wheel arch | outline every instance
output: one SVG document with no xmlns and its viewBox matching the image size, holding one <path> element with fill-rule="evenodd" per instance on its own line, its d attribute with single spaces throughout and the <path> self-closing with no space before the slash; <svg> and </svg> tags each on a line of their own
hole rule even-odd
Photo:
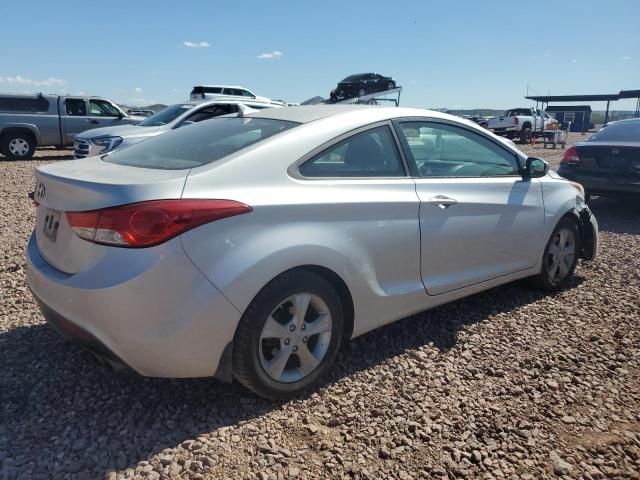
<svg viewBox="0 0 640 480">
<path fill-rule="evenodd" d="M 10 124 L 4 128 L 0 132 L 0 143 L 8 135 L 14 133 L 23 132 L 27 134 L 32 137 L 36 146 L 40 144 L 40 139 L 39 130 L 34 125 L 24 124 Z"/>
</svg>

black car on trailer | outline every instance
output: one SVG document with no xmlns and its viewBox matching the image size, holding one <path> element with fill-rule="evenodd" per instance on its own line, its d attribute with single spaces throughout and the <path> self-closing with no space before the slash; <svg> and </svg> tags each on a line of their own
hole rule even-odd
<svg viewBox="0 0 640 480">
<path fill-rule="evenodd" d="M 392 77 L 388 77 L 375 73 L 362 73 L 348 76 L 338 83 L 336 89 L 331 92 L 331 99 L 339 101 L 357 97 L 361 97 L 373 93 L 396 89 L 396 82 Z"/>
</svg>

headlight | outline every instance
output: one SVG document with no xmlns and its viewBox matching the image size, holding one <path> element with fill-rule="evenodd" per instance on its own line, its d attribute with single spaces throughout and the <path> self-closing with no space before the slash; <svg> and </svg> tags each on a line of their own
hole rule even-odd
<svg viewBox="0 0 640 480">
<path fill-rule="evenodd" d="M 100 137 L 92 139 L 91 138 L 91 142 L 95 145 L 100 146 L 104 148 L 103 152 L 109 151 L 115 148 L 121 144 L 124 138 L 117 136 L 113 136 L 111 137 Z"/>
</svg>

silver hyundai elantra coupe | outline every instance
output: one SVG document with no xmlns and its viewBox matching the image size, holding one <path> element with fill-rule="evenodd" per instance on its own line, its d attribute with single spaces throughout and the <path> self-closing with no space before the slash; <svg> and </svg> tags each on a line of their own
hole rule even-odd
<svg viewBox="0 0 640 480">
<path fill-rule="evenodd" d="M 274 109 L 205 121 L 103 156 L 40 166 L 36 174 L 37 225 L 27 247 L 27 281 L 47 321 L 64 335 L 84 344 L 113 366 L 127 367 L 145 376 L 235 378 L 261 396 L 287 399 L 305 390 L 327 372 L 342 342 L 417 312 L 524 277 L 531 277 L 537 287 L 553 290 L 566 287 L 579 259 L 592 260 L 598 251 L 598 223 L 585 204 L 583 188 L 556 175 L 543 160 L 526 157 L 511 144 L 468 121 L 437 112 L 416 109 L 325 105 Z"/>
</svg>

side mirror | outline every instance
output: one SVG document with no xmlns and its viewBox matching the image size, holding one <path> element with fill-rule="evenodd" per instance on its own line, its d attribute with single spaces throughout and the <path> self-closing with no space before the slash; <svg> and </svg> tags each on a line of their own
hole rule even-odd
<svg viewBox="0 0 640 480">
<path fill-rule="evenodd" d="M 548 173 L 549 169 L 549 164 L 545 161 L 541 159 L 533 157 L 528 157 L 526 161 L 525 168 L 523 174 L 524 178 L 539 178 L 544 176 Z"/>
</svg>

